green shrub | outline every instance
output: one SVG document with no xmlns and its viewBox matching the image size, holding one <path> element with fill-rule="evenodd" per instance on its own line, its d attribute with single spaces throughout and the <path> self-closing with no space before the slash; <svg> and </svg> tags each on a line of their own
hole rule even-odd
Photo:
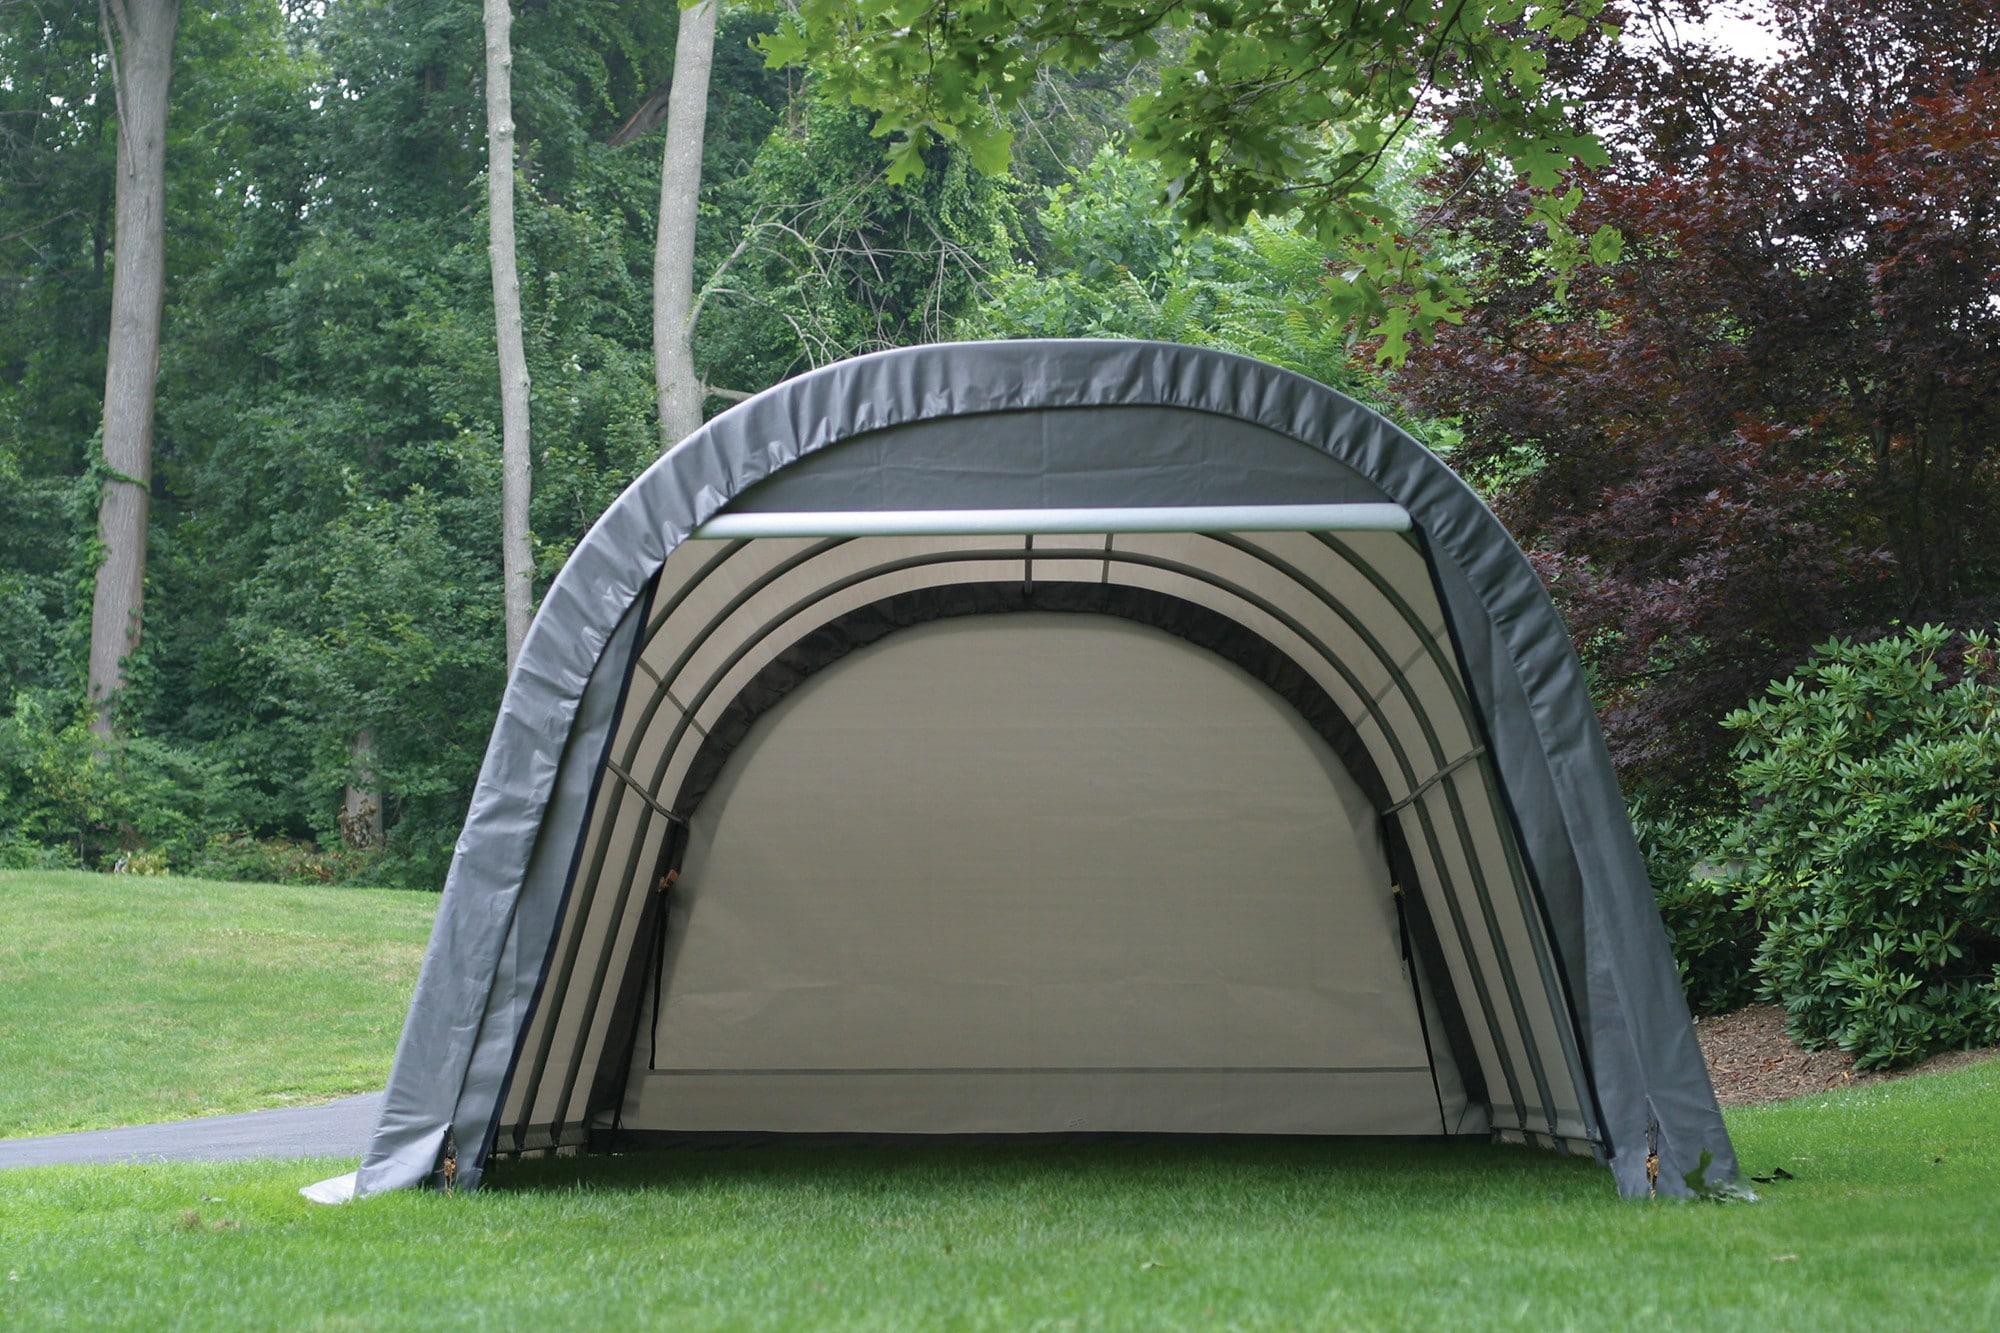
<svg viewBox="0 0 2000 1333">
<path fill-rule="evenodd" d="M 432 858 L 417 869 L 436 873 L 427 881 L 411 873 L 411 858 L 349 848 L 333 838 L 324 847 L 258 821 L 262 795 L 212 750 L 190 750 L 134 735 L 107 747 L 89 730 L 84 712 L 40 694 L 22 691 L 9 714 L 0 714 L 0 869 L 81 868 L 144 875 L 187 874 L 214 879 L 291 883 L 436 882 L 443 877 L 432 837 L 418 844 Z"/>
<path fill-rule="evenodd" d="M 211 837 L 185 868 L 185 873 L 201 878 L 230 881 L 289 883 L 350 883 L 362 878 L 376 857 L 367 852 L 339 845 L 327 851 L 312 842 L 281 838 L 258 838 L 230 831 Z"/>
<path fill-rule="evenodd" d="M 21 867 L 33 863 L 96 866 L 117 849 L 111 836 L 116 792 L 108 768 L 95 760 L 90 732 L 80 718 L 66 717 L 36 697 L 25 693 L 16 697 L 12 714 L 0 721 L 0 842 L 11 848 L 10 863 Z"/>
<path fill-rule="evenodd" d="M 1716 860 L 1731 828 L 1731 820 L 1721 813 L 1680 811 L 1661 799 L 1641 796 L 1631 802 L 1632 821 L 1647 862 L 1650 879 L 1690 1008 L 1700 1015 L 1727 1012 L 1751 1001 L 1756 988 L 1751 970 L 1756 944 L 1756 924 L 1738 888 L 1731 884 Z"/>
<path fill-rule="evenodd" d="M 26 692 L 16 697 L 11 715 L 0 717 L 0 862 L 18 867 L 63 866 L 158 873 L 186 868 L 213 836 L 231 826 L 232 779 L 221 766 L 194 753 L 141 737 L 122 740 L 107 748 L 90 731 L 83 717 Z"/>
<path fill-rule="evenodd" d="M 1725 720 L 1738 737 L 1736 779 L 1746 803 L 1727 876 L 1764 926 L 1754 965 L 1761 993 L 1785 1003 L 1793 1036 L 1811 1048 L 1837 1043 L 1864 1069 L 1903 1065 L 1940 1050 L 2000 1041 L 2000 693 L 1991 638 L 1928 627 L 1863 645 L 1836 640 L 1819 648 L 1797 673 Z"/>
</svg>

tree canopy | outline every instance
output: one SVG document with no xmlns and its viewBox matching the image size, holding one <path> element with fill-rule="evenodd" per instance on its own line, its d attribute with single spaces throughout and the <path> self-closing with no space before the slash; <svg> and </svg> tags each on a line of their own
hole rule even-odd
<svg viewBox="0 0 2000 1333">
<path fill-rule="evenodd" d="M 1690 36 L 1705 0 L 1387 2 L 1383 0 L 806 1 L 721 10 L 702 155 L 688 325 L 705 412 L 842 355 L 946 337 L 1153 337 L 1241 350 L 1326 381 L 1395 416 L 1471 478 L 1540 563 L 1574 629 L 1625 777 L 1666 803 L 1716 790 L 1729 742 L 1720 720 L 1836 630 L 1870 636 L 1903 620 L 1991 621 L 2000 547 L 2000 19 L 1993 0 L 1771 0 L 1783 61 L 1761 65 Z M 0 4 L 0 862 L 112 864 L 138 856 L 211 871 L 440 882 L 503 683 L 501 411 L 488 257 L 485 63 L 476 12 L 462 0 L 254 0 L 182 13 L 166 136 L 166 281 L 142 640 L 121 699 L 125 743 L 103 751 L 82 731 L 114 241 L 116 107 L 91 6 Z M 678 9 L 644 0 L 513 6 L 514 211 L 532 434 L 534 587 L 544 588 L 579 536 L 659 450 L 649 300 Z M 352 848 L 342 800 L 366 753 L 387 847 Z"/>
<path fill-rule="evenodd" d="M 1542 262 L 1543 237 L 1520 222 L 1519 182 L 1490 174 L 1465 183 L 1440 220 L 1458 234 L 1475 312 L 1414 359 L 1400 386 L 1413 407 L 1458 419 L 1466 436 L 1458 461 L 1489 479 L 1504 518 L 1535 548 L 1599 679 L 1615 750 L 1629 773 L 1672 779 L 1720 764 L 1726 748 L 1713 720 L 1832 631 L 1935 618 L 1963 624 L 1990 623 L 2000 603 L 2000 55 L 1993 0 L 1780 0 L 1770 12 L 1789 57 L 1763 68 L 1693 40 L 1613 50 L 1578 79 L 1575 96 L 1599 108 L 1613 160 L 1576 177 L 1580 219 L 1629 236 L 1621 261 L 1567 285 Z"/>
<path fill-rule="evenodd" d="M 757 43 L 773 66 L 807 66 L 820 96 L 866 109 L 888 147 L 891 180 L 919 174 L 932 143 L 960 144 L 983 172 L 1005 173 L 1014 136 L 1011 120 L 1048 68 L 1081 74 L 1122 59 L 1152 62 L 1155 76 L 1129 104 L 1131 151 L 1158 165 L 1166 199 L 1192 225 L 1230 228 L 1255 215 L 1294 214 L 1342 269 L 1323 302 L 1326 312 L 1375 331 L 1385 359 L 1400 361 L 1410 334 L 1459 315 L 1464 292 L 1423 241 L 1424 222 L 1383 189 L 1383 160 L 1416 125 L 1430 126 L 1445 148 L 1502 163 L 1523 181 L 1542 223 L 1570 243 L 1559 190 L 1573 162 L 1602 166 L 1604 153 L 1560 83 L 1549 79 L 1549 46 L 1614 31 L 1602 18 L 1605 0 L 1200 0 L 984 0 L 948 5 L 923 0 L 800 0 Z"/>
</svg>

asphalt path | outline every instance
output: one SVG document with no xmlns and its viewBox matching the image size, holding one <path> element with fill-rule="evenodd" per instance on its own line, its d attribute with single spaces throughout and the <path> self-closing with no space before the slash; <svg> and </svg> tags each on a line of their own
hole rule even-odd
<svg viewBox="0 0 2000 1333">
<path fill-rule="evenodd" d="M 319 1105 L 214 1116 L 174 1122 L 37 1137 L 0 1140 L 0 1168 L 74 1164 L 196 1162 L 267 1158 L 361 1156 L 374 1127 L 384 1094 L 379 1092 L 354 1096 Z"/>
</svg>

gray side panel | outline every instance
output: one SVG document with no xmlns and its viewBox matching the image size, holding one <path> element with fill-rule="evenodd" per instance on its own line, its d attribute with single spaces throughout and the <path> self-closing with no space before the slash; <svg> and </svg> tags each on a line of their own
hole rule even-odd
<svg viewBox="0 0 2000 1333">
<path fill-rule="evenodd" d="M 1385 493 L 1358 473 L 1252 422 L 1148 406 L 1024 409 L 986 416 L 960 416 L 891 429 L 848 441 L 763 482 L 730 502 L 730 512 L 1199 505 L 1380 502 Z"/>
<path fill-rule="evenodd" d="M 602 750 L 615 718 L 639 617 L 626 613 L 592 672 L 575 683 L 580 703 L 543 812 L 532 818 L 520 812 L 519 792 L 540 775 L 536 767 L 498 749 L 508 727 L 506 703 L 489 747 L 391 1072 L 379 1123 L 357 1178 L 356 1196 L 420 1184 L 433 1174 L 450 1125 L 462 1162 L 461 1182 L 472 1187 L 484 1166 L 479 1154 L 537 985 L 548 941 L 555 932 L 574 849 L 582 827 Z M 474 836 L 511 847 L 530 847 L 525 872 L 515 871 L 511 893 L 454 890 L 478 862 Z M 510 682 L 508 702 L 518 693 Z"/>
<path fill-rule="evenodd" d="M 435 938 L 364 1178 L 363 1192 L 422 1180 L 449 1123 L 485 1121 L 504 1087 L 492 1061 L 473 1062 L 475 1044 L 518 1040 L 519 1013 L 489 1000 L 544 816 L 568 758 L 585 686 L 645 583 L 690 530 L 751 487 L 825 446 L 918 422 L 951 420 L 934 456 L 906 469 L 959 493 L 945 508 L 1021 503 L 1022 470 L 991 467 L 965 418 L 1027 411 L 1046 448 L 1043 476 L 1075 474 L 1119 504 L 1162 490 L 1146 479 L 1179 470 L 1172 497 L 1177 504 L 1269 495 L 1239 477 L 1246 456 L 1217 443 L 1245 422 L 1336 460 L 1298 500 L 1385 498 L 1407 507 L 1436 554 L 1453 620 L 1552 922 L 1583 1029 L 1620 1190 L 1643 1194 L 1648 1140 L 1656 1143 L 1666 1188 L 1710 1151 L 1716 1179 L 1734 1174 L 1736 1164 L 1696 1046 L 1643 868 L 1569 639 L 1531 567 L 1478 498 L 1438 460 L 1386 420 L 1319 384 L 1244 358 L 1186 347 L 1124 342 L 1017 342 L 907 348 L 841 363 L 788 382 L 731 409 L 667 453 L 607 511 L 550 589 L 512 676 L 449 878 Z M 1053 431 L 1052 409 L 1168 408 L 1145 430 L 1126 420 L 1099 431 Z M 547 821 L 547 836 L 573 846 L 578 820 Z M 1184 414 L 1218 423 L 1208 437 Z M 522 935 L 528 958 L 547 940 Z M 1357 476 L 1377 494 L 1353 494 Z"/>
</svg>

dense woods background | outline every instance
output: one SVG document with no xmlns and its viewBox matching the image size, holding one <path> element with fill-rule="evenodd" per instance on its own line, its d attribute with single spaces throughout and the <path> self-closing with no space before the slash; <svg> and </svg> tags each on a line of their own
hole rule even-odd
<svg viewBox="0 0 2000 1333">
<path fill-rule="evenodd" d="M 1392 413 L 1472 478 L 1538 562 L 1572 625 L 1669 903 L 1704 865 L 1770 865 L 1773 829 L 1728 839 L 1790 734 L 1747 706 L 1833 634 L 1869 641 L 1924 621 L 1949 629 L 1849 667 L 1887 681 L 1940 745 L 1992 727 L 1991 656 L 1963 638 L 2000 614 L 2000 6 L 1993 0 L 1779 0 L 1759 9 L 1771 50 L 1754 57 L 1703 38 L 1704 0 L 1416 7 L 1412 31 L 1471 34 L 1414 61 L 1423 113 L 1339 140 L 1333 187 L 1291 193 L 1286 175 L 1339 98 L 1377 95 L 1356 81 L 1270 111 L 1269 89 L 1369 65 L 1313 48 L 1297 17 L 1368 6 L 1001 5 L 1040 44 L 933 131 L 910 111 L 896 43 L 963 33 L 936 10 L 888 35 L 848 29 L 841 6 L 724 5 L 710 53 L 669 0 L 525 0 L 493 53 L 475 0 L 254 0 L 179 8 L 163 137 L 164 298 L 147 474 L 128 475 L 114 331 L 124 172 L 145 167 L 140 124 L 148 0 L 0 2 L 0 863 L 439 884 L 505 676 L 502 435 L 524 450 L 534 479 L 521 558 L 539 591 L 602 508 L 661 450 L 670 389 L 709 413 L 799 371 L 857 352 L 941 338 L 1102 335 L 1206 342 L 1292 366 Z M 1749 880 L 1669 910 L 1691 978 L 1715 970 L 1717 1003 L 1744 994 Z M 110 510 L 140 503 L 144 600 L 130 657 L 92 666 L 92 614 L 119 562 Z M 1208 115 L 1188 67 L 1241 73 L 1231 160 L 1212 162 L 1185 126 Z M 500 238 L 510 218 L 524 400 L 503 424 Z M 1991 736 L 1945 777 L 1973 838 L 2000 802 Z M 1992 968 L 1993 936 L 1969 926 L 1915 984 Z M 693 218 L 691 281 L 654 302 L 687 232 L 661 204 Z M 1947 857 L 1932 890 L 1977 898 L 1982 889 Z M 707 64 L 674 102 L 676 45 Z M 492 72 L 510 71 L 511 108 L 488 122 Z M 492 146 L 513 156 L 511 199 L 488 175 Z M 1971 989 L 1963 1035 L 2000 989 Z M 1817 721 L 1824 756 L 1856 742 Z"/>
</svg>

